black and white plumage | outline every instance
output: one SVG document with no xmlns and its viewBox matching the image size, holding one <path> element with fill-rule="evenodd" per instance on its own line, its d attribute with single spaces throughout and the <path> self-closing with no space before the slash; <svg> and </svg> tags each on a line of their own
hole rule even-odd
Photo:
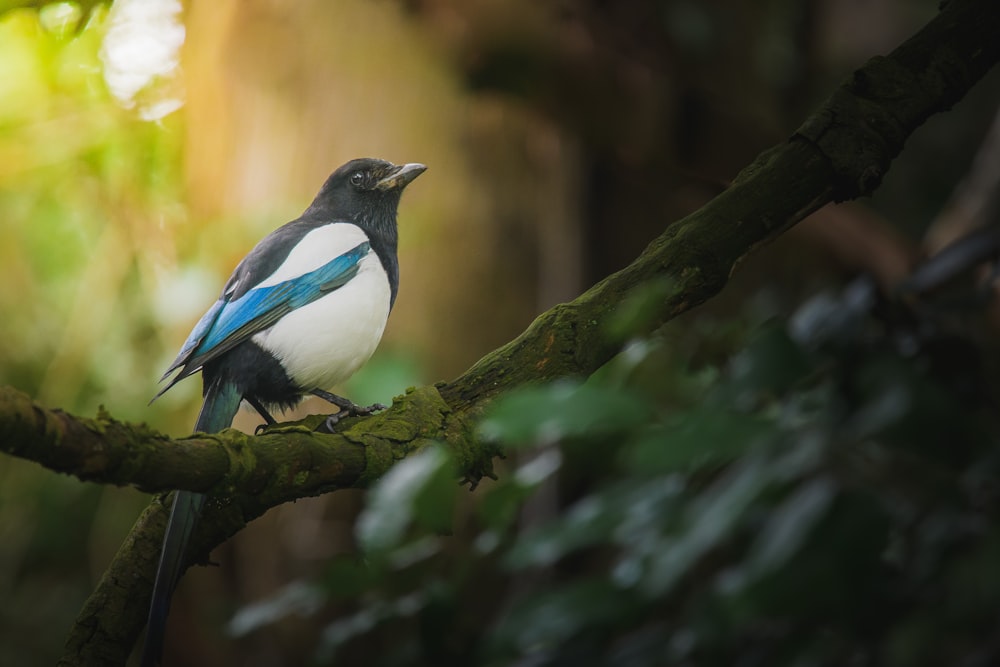
<svg viewBox="0 0 1000 667">
<path fill-rule="evenodd" d="M 243 397 L 266 406 L 288 408 L 309 392 L 328 389 L 351 376 L 368 360 L 378 344 L 399 287 L 396 211 L 403 188 L 426 169 L 422 164 L 395 165 L 381 160 L 357 159 L 336 170 L 301 217 L 282 226 L 263 239 L 234 270 L 219 299 L 199 321 L 164 377 L 181 370 L 161 392 L 201 368 L 207 386 L 220 375 L 234 384 Z"/>
<path fill-rule="evenodd" d="M 213 433 L 229 426 L 243 399 L 271 423 L 270 409 L 293 407 L 305 394 L 313 393 L 335 403 L 340 409 L 331 424 L 342 414 L 366 414 L 381 406 L 362 407 L 326 391 L 354 374 L 372 355 L 380 340 L 399 285 L 396 212 L 403 189 L 427 168 L 417 162 L 398 166 L 382 160 L 366 158 L 350 161 L 331 174 L 305 213 L 266 236 L 237 266 L 219 297 L 193 329 L 163 379 L 178 371 L 158 396 L 185 377 L 202 370 L 204 402 L 194 430 Z M 179 490 L 175 496 L 156 577 L 142 662 L 143 666 L 159 664 L 170 597 L 184 567 L 186 547 L 205 502 L 204 495 Z"/>
</svg>

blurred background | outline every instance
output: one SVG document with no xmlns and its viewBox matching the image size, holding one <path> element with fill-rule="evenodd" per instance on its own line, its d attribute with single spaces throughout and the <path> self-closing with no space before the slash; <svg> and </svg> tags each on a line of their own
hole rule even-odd
<svg viewBox="0 0 1000 667">
<path fill-rule="evenodd" d="M 116 419 L 142 421 L 177 437 L 190 432 L 201 394 L 197 378 L 181 384 L 150 406 L 159 377 L 238 261 L 262 236 L 302 212 L 331 170 L 357 156 L 424 162 L 429 172 L 406 191 L 399 211 L 402 288 L 384 340 L 370 364 L 341 391 L 358 402 L 388 401 L 409 386 L 453 378 L 484 354 L 519 333 L 539 313 L 625 265 L 668 225 L 712 198 L 761 150 L 785 139 L 845 76 L 871 56 L 888 52 L 935 15 L 938 0 L 692 1 L 498 0 L 218 0 L 214 2 L 139 1 L 35 3 L 0 1 L 0 382 L 28 393 L 43 405 L 90 417 L 103 404 Z M 952 111 L 933 119 L 912 138 L 873 199 L 823 210 L 746 262 L 725 294 L 675 326 L 716 326 L 788 315 L 810 295 L 867 273 L 886 289 L 899 282 L 919 258 L 976 225 L 962 190 L 1000 105 L 1000 78 L 995 71 Z M 73 618 L 148 498 L 132 490 L 91 486 L 6 457 L 0 459 L 0 665 L 52 665 Z M 175 597 L 170 629 L 173 664 L 302 664 L 317 629 L 305 621 L 237 639 L 223 637 L 233 611 L 320 571 L 331 557 L 355 552 L 353 524 L 362 496 L 348 491 L 275 509 L 214 554 L 221 567 L 190 571 Z M 256 419 L 243 413 L 236 426 L 252 430 Z M 299 414 L 325 408 L 306 402 Z"/>
</svg>

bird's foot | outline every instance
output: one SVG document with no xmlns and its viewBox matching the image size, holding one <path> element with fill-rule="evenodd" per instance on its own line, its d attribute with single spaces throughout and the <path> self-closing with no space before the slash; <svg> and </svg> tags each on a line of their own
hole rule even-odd
<svg viewBox="0 0 1000 667">
<path fill-rule="evenodd" d="M 347 399 L 327 391 L 316 389 L 310 393 L 323 399 L 339 408 L 338 412 L 328 417 L 326 421 L 326 426 L 329 431 L 333 433 L 333 428 L 342 418 L 353 416 L 367 416 L 377 411 L 387 409 L 385 405 L 378 403 L 373 404 L 369 406 L 360 406 Z"/>
<path fill-rule="evenodd" d="M 252 397 L 245 397 L 244 398 L 258 413 L 266 422 L 257 426 L 254 431 L 254 435 L 259 435 L 269 427 L 277 423 L 276 421 L 265 408 L 261 402 Z"/>
<path fill-rule="evenodd" d="M 338 412 L 328 416 L 325 423 L 327 429 L 332 433 L 336 425 L 342 418 L 353 416 L 367 416 L 379 411 L 388 408 L 383 404 L 377 403 L 367 406 L 361 406 L 351 402 L 347 407 L 338 405 L 339 409 L 340 408 Z"/>
</svg>

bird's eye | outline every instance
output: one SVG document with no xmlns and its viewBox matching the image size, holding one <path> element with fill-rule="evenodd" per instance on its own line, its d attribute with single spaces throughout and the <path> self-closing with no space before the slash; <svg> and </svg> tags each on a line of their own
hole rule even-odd
<svg viewBox="0 0 1000 667">
<path fill-rule="evenodd" d="M 364 173 L 359 171 L 351 175 L 350 180 L 352 185 L 360 187 L 364 182 L 365 178 Z"/>
</svg>

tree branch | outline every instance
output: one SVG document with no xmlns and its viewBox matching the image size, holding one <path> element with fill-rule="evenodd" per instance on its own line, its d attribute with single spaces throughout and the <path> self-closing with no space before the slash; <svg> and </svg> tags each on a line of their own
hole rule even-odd
<svg viewBox="0 0 1000 667">
<path fill-rule="evenodd" d="M 172 441 L 146 428 L 120 424 L 103 415 L 92 421 L 41 408 L 14 391 L 0 392 L 0 449 L 87 479 L 117 484 L 132 483 L 148 490 L 179 488 L 208 492 L 216 497 L 195 535 L 192 552 L 202 556 L 272 506 L 291 499 L 369 483 L 410 452 L 432 440 L 444 440 L 454 451 L 459 465 L 473 479 L 488 473 L 495 453 L 476 440 L 473 426 L 485 405 L 499 393 L 527 383 L 593 372 L 617 353 L 620 345 L 606 334 L 616 306 L 653 278 L 665 279 L 668 288 L 652 327 L 657 327 L 720 292 L 740 259 L 827 203 L 864 196 L 876 188 L 906 140 L 931 114 L 949 109 L 1000 59 L 1000 4 L 993 0 L 950 0 L 935 19 L 887 57 L 874 58 L 853 74 L 789 140 L 766 151 L 738 175 L 731 187 L 701 209 L 669 227 L 630 266 L 603 280 L 574 301 L 546 311 L 521 336 L 485 357 L 455 381 L 409 392 L 382 414 L 345 423 L 345 431 L 334 436 L 312 433 L 308 421 L 283 426 L 255 439 L 233 431 Z M 122 665 L 142 628 L 166 518 L 163 496 L 146 509 L 76 621 L 60 664 Z"/>
<path fill-rule="evenodd" d="M 58 410 L 48 410 L 32 402 L 27 395 L 9 388 L 0 388 L 0 451 L 30 459 L 56 471 L 70 473 L 85 481 L 119 485 L 131 484 L 148 493 L 183 489 L 217 496 L 250 495 L 263 505 L 272 506 L 292 499 L 322 494 L 340 488 L 365 486 L 380 475 L 396 460 L 428 442 L 441 439 L 448 409 L 433 386 L 411 391 L 397 399 L 392 410 L 366 419 L 343 420 L 344 428 L 337 435 L 315 432 L 324 420 L 319 416 L 277 426 L 256 437 L 231 428 L 222 432 L 171 439 L 145 426 L 117 422 L 105 413 L 94 419 L 75 417 Z M 492 455 L 484 454 L 477 461 L 468 456 L 460 461 L 466 469 L 488 473 Z M 469 450 L 471 456 L 480 450 Z"/>
</svg>

